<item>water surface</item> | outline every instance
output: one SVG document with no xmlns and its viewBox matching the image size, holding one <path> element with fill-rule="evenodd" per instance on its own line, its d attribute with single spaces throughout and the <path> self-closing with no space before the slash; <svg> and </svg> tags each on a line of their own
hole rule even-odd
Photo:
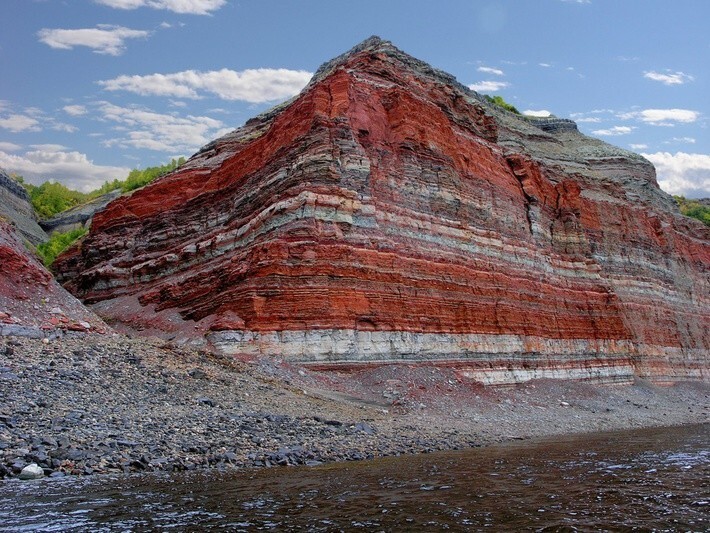
<svg viewBox="0 0 710 533">
<path fill-rule="evenodd" d="M 229 531 L 280 530 L 336 531 L 341 530 L 518 530 L 587 531 L 627 529 L 669 531 L 706 531 L 710 529 L 710 424 L 683 427 L 620 432 L 515 443 L 487 448 L 312 467 L 284 468 L 245 472 L 202 472 L 172 475 L 148 474 L 0 483 L 0 529 L 4 531 L 58 531 L 71 530 L 118 531 L 223 529 Z"/>
</svg>

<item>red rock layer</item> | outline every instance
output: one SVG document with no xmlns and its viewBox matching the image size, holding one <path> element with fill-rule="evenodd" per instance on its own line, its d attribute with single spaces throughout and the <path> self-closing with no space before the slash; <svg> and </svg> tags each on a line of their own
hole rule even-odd
<svg viewBox="0 0 710 533">
<path fill-rule="evenodd" d="M 113 318 L 164 330 L 197 333 L 228 331 L 237 335 L 212 334 L 218 344 L 232 351 L 274 350 L 293 359 L 318 361 L 373 360 L 362 352 L 378 353 L 381 359 L 427 359 L 426 350 L 441 350 L 433 358 L 473 359 L 508 349 L 524 353 L 555 355 L 562 366 L 566 355 L 630 361 L 641 373 L 660 376 L 705 375 L 710 342 L 708 231 L 672 212 L 654 207 L 644 196 L 643 186 L 658 191 L 650 164 L 614 159 L 602 151 L 577 174 L 528 152 L 499 145 L 496 113 L 448 78 L 383 43 L 375 41 L 329 66 L 290 104 L 207 146 L 179 171 L 138 192 L 114 202 L 96 216 L 85 243 L 64 255 L 56 265 L 66 287 Z M 644 185 L 607 178 L 621 169 L 625 176 L 638 172 Z M 329 332 L 311 341 L 306 340 L 312 331 Z M 367 338 L 356 332 L 379 332 Z M 299 342 L 314 345 L 304 351 Z M 637 202 L 629 197 L 638 188 Z"/>
<path fill-rule="evenodd" d="M 63 331 L 105 331 L 105 324 L 59 285 L 52 276 L 23 245 L 12 226 L 0 220 L 0 335 L 13 335 L 50 336 L 59 334 Z"/>
</svg>

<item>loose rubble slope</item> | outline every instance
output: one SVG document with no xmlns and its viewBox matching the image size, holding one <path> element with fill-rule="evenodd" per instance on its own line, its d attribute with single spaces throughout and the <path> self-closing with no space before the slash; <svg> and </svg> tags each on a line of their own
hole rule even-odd
<svg viewBox="0 0 710 533">
<path fill-rule="evenodd" d="M 51 274 L 47 271 L 34 254 L 27 249 L 20 239 L 14 227 L 0 219 L 0 335 L 20 335 L 41 338 L 55 337 L 70 331 L 92 331 L 103 332 L 107 329 L 103 321 L 57 283 Z"/>
</svg>

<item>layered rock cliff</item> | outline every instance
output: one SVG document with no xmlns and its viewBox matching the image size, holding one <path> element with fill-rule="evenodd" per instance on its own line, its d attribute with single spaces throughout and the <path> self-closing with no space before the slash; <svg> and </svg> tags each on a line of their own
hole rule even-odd
<svg viewBox="0 0 710 533">
<path fill-rule="evenodd" d="M 518 381 L 535 377 L 593 378 L 623 382 L 636 374 L 663 380 L 692 377 L 706 378 L 710 345 L 710 234 L 702 224 L 680 216 L 672 199 L 658 188 L 652 165 L 642 157 L 580 134 L 572 121 L 527 119 L 496 108 L 446 74 L 407 55 L 385 41 L 373 37 L 322 67 L 298 97 L 252 120 L 243 127 L 207 145 L 178 170 L 130 196 L 118 199 L 95 217 L 89 235 L 54 264 L 64 285 L 103 315 L 136 328 L 195 338 L 205 337 L 226 353 L 283 357 L 293 361 L 322 364 L 433 360 L 455 362 L 468 377 L 490 383 Z"/>
<path fill-rule="evenodd" d="M 68 209 L 46 220 L 40 221 L 40 227 L 50 235 L 55 232 L 62 233 L 77 229 L 88 228 L 96 212 L 100 211 L 106 207 L 110 202 L 119 197 L 123 193 L 119 189 L 100 196 L 83 204 Z"/>
<path fill-rule="evenodd" d="M 59 336 L 68 331 L 86 332 L 90 331 L 103 332 L 107 330 L 106 325 L 93 313 L 86 309 L 84 305 L 63 289 L 32 253 L 23 244 L 14 227 L 0 219 L 0 335 L 18 335 L 42 338 Z"/>
<path fill-rule="evenodd" d="M 48 238 L 45 232 L 38 224 L 36 215 L 28 194 L 21 184 L 12 179 L 6 172 L 0 169 L 0 218 L 3 218 L 17 228 L 23 238 L 35 246 L 41 243 L 46 242 Z"/>
</svg>

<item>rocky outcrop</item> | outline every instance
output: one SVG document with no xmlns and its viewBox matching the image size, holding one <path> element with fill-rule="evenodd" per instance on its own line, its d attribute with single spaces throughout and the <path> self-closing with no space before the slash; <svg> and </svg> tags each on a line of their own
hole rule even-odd
<svg viewBox="0 0 710 533">
<path fill-rule="evenodd" d="M 112 201 L 121 195 L 121 191 L 117 189 L 83 204 L 79 205 L 57 214 L 49 219 L 39 222 L 42 229 L 50 235 L 56 232 L 63 233 L 77 229 L 89 227 L 95 213 L 102 210 Z"/>
<path fill-rule="evenodd" d="M 48 238 L 46 234 L 38 224 L 37 219 L 28 194 L 24 187 L 16 181 L 11 178 L 6 172 L 0 169 L 0 218 L 3 218 L 17 228 L 21 235 L 25 239 L 35 246 L 43 242 L 46 242 Z"/>
<path fill-rule="evenodd" d="M 180 169 L 128 197 L 121 197 L 95 216 L 87 239 L 54 263 L 64 285 L 104 315 L 138 328 L 183 338 L 206 338 L 226 353 L 273 356 L 319 365 L 437 360 L 458 364 L 463 375 L 489 383 L 508 383 L 542 376 L 627 381 L 635 374 L 657 379 L 706 378 L 710 345 L 710 233 L 703 225 L 679 215 L 674 201 L 657 187 L 653 166 L 642 157 L 582 135 L 570 121 L 534 121 L 501 110 L 447 75 L 401 52 L 389 43 L 373 38 L 323 66 L 300 95 L 203 148 Z"/>
<path fill-rule="evenodd" d="M 107 328 L 103 321 L 88 310 L 78 300 L 63 289 L 32 253 L 27 250 L 11 225 L 0 219 L 0 335 L 17 335 L 41 338 L 60 336 L 69 331 L 82 332 L 105 332 Z"/>
</svg>

